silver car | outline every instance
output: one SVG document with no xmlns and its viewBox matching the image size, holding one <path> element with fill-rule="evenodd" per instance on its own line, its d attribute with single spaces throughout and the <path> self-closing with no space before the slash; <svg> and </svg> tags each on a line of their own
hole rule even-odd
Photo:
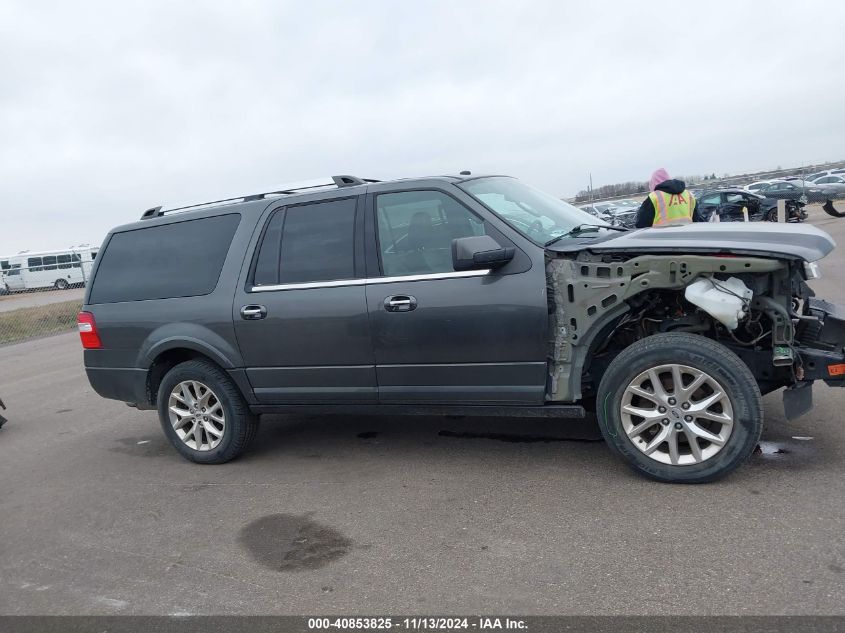
<svg viewBox="0 0 845 633">
<path fill-rule="evenodd" d="M 845 195 L 845 177 L 832 174 L 820 177 L 813 181 L 813 186 L 819 188 L 829 191 L 836 197 Z"/>
</svg>

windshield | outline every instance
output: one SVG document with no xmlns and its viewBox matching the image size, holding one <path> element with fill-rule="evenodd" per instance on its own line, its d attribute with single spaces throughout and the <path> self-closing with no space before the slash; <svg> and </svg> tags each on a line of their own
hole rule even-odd
<svg viewBox="0 0 845 633">
<path fill-rule="evenodd" d="M 594 224 L 608 225 L 605 222 L 551 195 L 528 186 L 515 179 L 507 177 L 476 178 L 458 185 L 481 202 L 515 229 L 533 241 L 543 244 L 570 231 L 577 226 L 584 224 Z"/>
</svg>

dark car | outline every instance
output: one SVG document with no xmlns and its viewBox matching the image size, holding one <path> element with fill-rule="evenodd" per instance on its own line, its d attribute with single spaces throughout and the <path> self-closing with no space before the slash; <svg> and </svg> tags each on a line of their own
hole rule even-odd
<svg viewBox="0 0 845 633">
<path fill-rule="evenodd" d="M 773 182 L 760 188 L 758 193 L 766 198 L 792 200 L 806 204 L 810 202 L 824 202 L 831 198 L 830 192 L 821 187 L 815 186 L 807 181 L 788 181 L 785 180 Z"/>
<path fill-rule="evenodd" d="M 749 221 L 777 221 L 777 200 L 753 193 L 741 188 L 723 188 L 723 189 L 699 191 L 696 195 L 698 213 L 701 220 L 709 221 L 714 212 L 718 213 L 720 222 L 744 222 L 743 208 L 747 209 Z M 794 222 L 800 222 L 807 218 L 803 203 L 796 200 L 786 200 L 787 221 Z"/>
<path fill-rule="evenodd" d="M 562 422 L 595 412 L 607 444 L 639 472 L 660 481 L 703 482 L 725 475 L 752 454 L 763 425 L 762 394 L 783 388 L 788 419 L 809 411 L 813 381 L 845 385 L 845 321 L 837 307 L 814 298 L 805 281 L 818 275 L 817 263 L 835 247 L 829 235 L 812 226 L 710 224 L 629 230 L 612 227 L 558 199 L 508 177 L 463 175 L 376 182 L 342 175 L 321 186 L 253 194 L 185 208 L 147 210 L 139 221 L 111 230 L 96 260 L 78 322 L 88 380 L 98 394 L 144 409 L 157 409 L 163 431 L 181 456 L 198 463 L 221 464 L 239 455 L 255 436 L 260 414 L 388 414 L 398 426 L 410 415 L 461 415 L 556 418 Z"/>
</svg>

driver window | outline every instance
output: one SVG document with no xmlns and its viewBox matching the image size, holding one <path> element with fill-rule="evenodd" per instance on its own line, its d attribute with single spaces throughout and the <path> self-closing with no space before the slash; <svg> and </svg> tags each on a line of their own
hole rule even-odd
<svg viewBox="0 0 845 633">
<path fill-rule="evenodd" d="M 727 195 L 726 200 L 727 203 L 739 203 L 744 201 L 743 195 L 738 193 L 732 193 Z"/>
<path fill-rule="evenodd" d="M 450 196 L 437 191 L 409 191 L 400 193 L 382 194 L 377 197 L 377 214 L 379 247 L 383 272 L 387 276 L 398 276 L 447 272 L 453 271 L 451 249 L 452 239 L 486 234 L 484 222 Z"/>
</svg>

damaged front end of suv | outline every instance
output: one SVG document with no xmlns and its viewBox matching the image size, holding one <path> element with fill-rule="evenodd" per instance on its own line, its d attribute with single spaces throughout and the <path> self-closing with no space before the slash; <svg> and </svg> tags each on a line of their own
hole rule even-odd
<svg viewBox="0 0 845 633">
<path fill-rule="evenodd" d="M 742 230 L 717 224 L 636 231 L 588 246 L 562 245 L 548 251 L 547 276 L 552 315 L 550 399 L 572 401 L 593 395 L 609 362 L 633 342 L 658 333 L 683 332 L 703 335 L 730 349 L 746 363 L 764 394 L 783 387 L 786 417 L 796 418 L 812 408 L 811 385 L 820 379 L 833 386 L 845 386 L 845 316 L 835 305 L 816 298 L 807 281 L 819 276 L 818 262 L 836 246 L 827 234 L 813 227 L 785 228 L 764 225 Z"/>
<path fill-rule="evenodd" d="M 791 227 L 788 232 L 780 225 L 699 225 L 608 234 L 589 243 L 560 242 L 547 249 L 546 267 L 551 329 L 549 344 L 549 401 L 593 402 L 608 445 L 625 455 L 640 472 L 664 481 L 699 482 L 716 479 L 745 459 L 755 447 L 762 428 L 762 395 L 785 387 L 783 399 L 786 418 L 793 419 L 812 409 L 812 386 L 819 379 L 832 386 L 845 386 L 845 312 L 816 297 L 807 282 L 819 276 L 818 262 L 836 246 L 827 234 L 811 226 Z"/>
</svg>

